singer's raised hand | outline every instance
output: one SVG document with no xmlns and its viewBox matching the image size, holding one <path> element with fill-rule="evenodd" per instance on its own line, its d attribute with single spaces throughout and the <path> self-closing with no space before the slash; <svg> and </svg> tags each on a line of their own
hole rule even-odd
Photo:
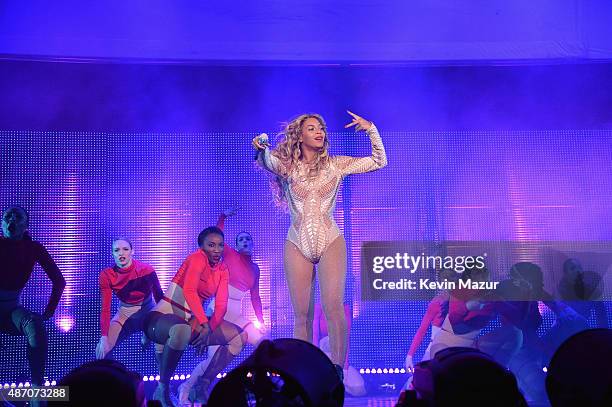
<svg viewBox="0 0 612 407">
<path fill-rule="evenodd" d="M 365 130 L 369 130 L 372 125 L 372 123 L 348 110 L 347 109 L 347 113 L 352 116 L 352 120 L 350 124 L 345 125 L 345 129 L 350 127 L 355 126 L 355 131 Z"/>
<path fill-rule="evenodd" d="M 252 146 L 257 150 L 263 150 L 268 146 L 269 146 L 268 136 L 266 133 L 262 133 L 252 139 Z"/>
</svg>

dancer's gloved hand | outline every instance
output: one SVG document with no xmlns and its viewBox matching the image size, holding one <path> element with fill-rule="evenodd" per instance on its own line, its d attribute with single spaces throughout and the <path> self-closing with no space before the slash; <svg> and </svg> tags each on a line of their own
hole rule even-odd
<svg viewBox="0 0 612 407">
<path fill-rule="evenodd" d="M 412 355 L 408 354 L 407 355 L 405 361 L 405 365 L 407 372 L 412 373 L 414 372 L 414 366 L 413 359 Z"/>
<path fill-rule="evenodd" d="M 102 336 L 99 341 L 96 347 L 96 358 L 98 359 L 102 359 L 110 352 L 111 348 L 108 338 L 108 336 Z"/>
<path fill-rule="evenodd" d="M 230 217 L 236 215 L 239 209 L 237 206 L 233 206 L 223 211 L 223 215 L 226 217 Z"/>
<path fill-rule="evenodd" d="M 149 338 L 147 337 L 145 333 L 143 333 L 141 337 L 141 342 L 140 340 L 141 348 L 142 352 L 146 351 L 149 346 L 151 342 Z"/>
</svg>

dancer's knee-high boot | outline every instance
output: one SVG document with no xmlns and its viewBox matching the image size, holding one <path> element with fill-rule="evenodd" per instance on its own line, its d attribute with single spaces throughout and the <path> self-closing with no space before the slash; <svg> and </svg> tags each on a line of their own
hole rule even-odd
<svg viewBox="0 0 612 407">
<path fill-rule="evenodd" d="M 166 345 L 161 356 L 160 365 L 160 380 L 153 396 L 153 399 L 161 402 L 163 407 L 175 407 L 170 398 L 169 389 L 169 384 L 170 378 L 174 372 L 180 360 L 184 350 L 176 350 L 167 345 Z"/>
<path fill-rule="evenodd" d="M 208 354 L 207 359 L 197 365 L 192 372 L 190 377 L 181 384 L 178 389 L 179 395 L 179 399 L 180 403 L 187 403 L 191 398 L 191 400 L 195 399 L 195 391 L 192 391 L 193 386 L 197 383 L 198 379 L 202 376 L 208 367 L 214 355 L 219 347 L 218 345 L 208 346 Z"/>
<path fill-rule="evenodd" d="M 230 352 L 228 346 L 220 346 L 213 356 L 207 368 L 204 372 L 198 379 L 194 387 L 196 395 L 196 401 L 203 403 L 207 402 L 209 394 L 209 388 L 216 375 L 226 366 L 231 362 L 235 355 Z"/>
</svg>

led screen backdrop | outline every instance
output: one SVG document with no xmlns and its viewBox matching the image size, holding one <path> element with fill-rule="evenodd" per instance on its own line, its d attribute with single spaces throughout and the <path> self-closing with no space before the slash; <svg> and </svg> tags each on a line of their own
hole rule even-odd
<svg viewBox="0 0 612 407">
<path fill-rule="evenodd" d="M 251 231 L 255 242 L 254 259 L 262 269 L 261 287 L 265 318 L 275 338 L 291 336 L 292 314 L 282 269 L 282 248 L 290 217 L 274 205 L 267 175 L 254 167 L 250 140 L 256 133 L 65 133 L 0 131 L 0 205 L 19 204 L 30 210 L 32 236 L 45 244 L 69 282 L 50 328 L 49 378 L 57 379 L 73 367 L 93 358 L 99 335 L 99 291 L 97 283 L 100 270 L 113 263 L 109 247 L 113 236 L 123 235 L 133 239 L 137 258 L 155 266 L 164 289 L 184 258 L 196 248 L 196 236 L 202 228 L 216 223 L 219 212 L 233 204 L 241 207 L 238 216 L 226 220 L 226 241 L 232 244 L 238 231 Z M 373 240 L 612 240 L 612 188 L 612 131 L 385 132 L 385 123 L 379 123 L 390 165 L 377 172 L 347 177 L 337 202 L 336 219 L 347 240 L 351 281 L 359 281 L 360 243 Z M 416 302 L 361 302 L 358 283 L 354 283 L 347 294 L 354 304 L 350 349 L 351 364 L 357 367 L 400 367 L 427 304 Z M 19 380 L 28 377 L 23 339 L 0 335 L 0 381 Z M 152 350 L 140 351 L 136 335 L 117 348 L 113 355 L 144 375 L 156 372 Z M 361 156 L 369 154 L 369 142 L 363 133 L 331 133 L 332 153 Z M 22 303 L 40 312 L 49 296 L 50 283 L 38 268 L 23 293 Z M 191 352 L 182 361 L 176 373 L 188 373 L 198 360 Z"/>
</svg>

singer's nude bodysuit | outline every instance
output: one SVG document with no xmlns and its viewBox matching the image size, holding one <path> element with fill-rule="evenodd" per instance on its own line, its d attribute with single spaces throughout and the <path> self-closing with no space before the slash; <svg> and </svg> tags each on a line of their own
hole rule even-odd
<svg viewBox="0 0 612 407">
<path fill-rule="evenodd" d="M 286 239 L 293 243 L 310 263 L 317 263 L 330 244 L 340 235 L 340 231 L 333 218 L 333 214 L 340 185 L 344 177 L 351 174 L 370 172 L 384 167 L 387 163 L 386 153 L 378 131 L 374 125 L 367 131 L 373 148 L 371 156 L 358 158 L 346 156 L 336 156 L 330 157 L 329 165 L 321 170 L 316 177 L 307 177 L 308 167 L 299 161 L 284 180 L 283 186 L 287 199 L 291 217 L 291 224 Z M 270 148 L 266 148 L 263 154 L 259 154 L 259 163 L 265 168 L 277 175 L 284 173 L 281 160 L 271 154 Z"/>
</svg>

